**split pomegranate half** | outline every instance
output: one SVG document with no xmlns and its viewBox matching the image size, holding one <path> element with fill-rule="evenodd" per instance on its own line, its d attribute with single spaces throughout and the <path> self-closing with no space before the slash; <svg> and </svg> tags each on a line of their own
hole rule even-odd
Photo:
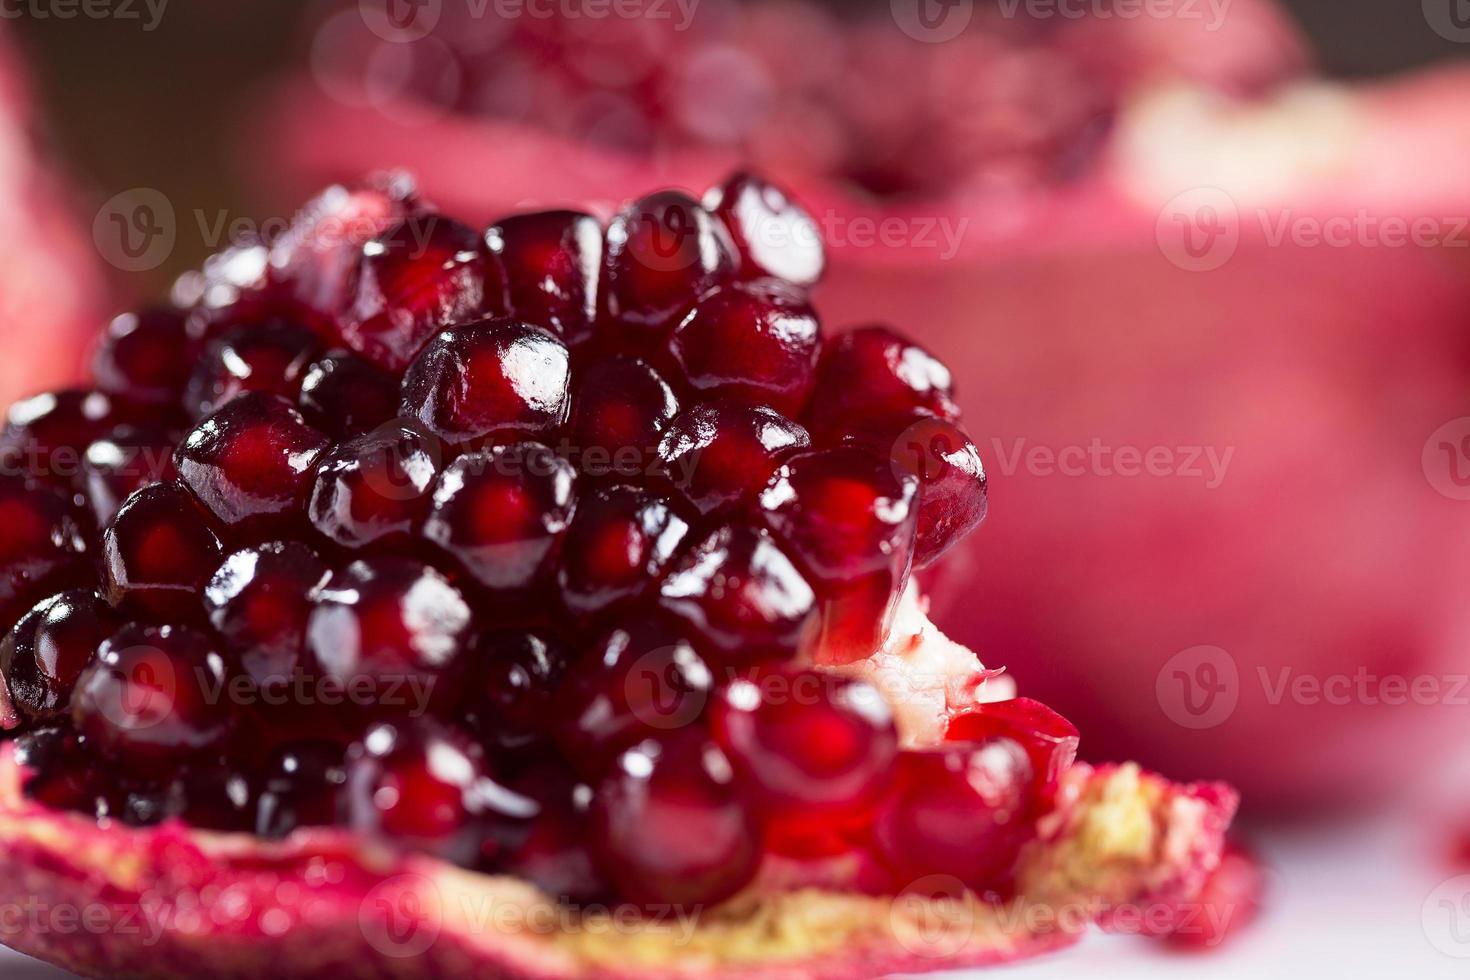
<svg viewBox="0 0 1470 980">
<path fill-rule="evenodd" d="M 996 962 L 1066 944 L 1090 924 L 1171 933 L 1217 864 L 1236 795 L 1222 785 L 1176 786 L 1132 768 L 1075 765 L 1077 730 L 932 628 L 912 579 L 985 519 L 986 477 L 942 362 L 895 330 L 874 325 L 827 337 L 806 292 L 824 264 L 817 227 L 800 207 L 756 176 L 740 174 L 699 198 L 663 190 L 628 204 L 607 225 L 576 211 L 515 215 L 480 231 L 436 211 L 400 176 L 324 191 L 277 242 L 239 243 L 178 284 L 171 304 L 115 320 L 98 347 L 93 387 L 44 393 L 13 406 L 3 433 L 0 686 L 0 877 L 15 894 L 97 908 L 119 921 L 81 942 L 36 927 L 6 940 L 82 973 L 113 976 L 441 976 L 830 976 Z"/>
</svg>

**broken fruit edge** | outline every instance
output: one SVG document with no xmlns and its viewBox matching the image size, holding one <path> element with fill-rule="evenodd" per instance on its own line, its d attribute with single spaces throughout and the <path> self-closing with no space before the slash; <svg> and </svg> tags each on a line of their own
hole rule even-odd
<svg viewBox="0 0 1470 980">
<path fill-rule="evenodd" d="M 997 907 L 968 894 L 939 910 L 944 926 L 933 934 L 934 901 L 916 891 L 894 900 L 811 888 L 764 895 L 751 891 L 709 911 L 687 936 L 676 923 L 617 928 L 610 919 L 565 929 L 553 901 L 522 880 L 469 873 L 433 859 L 383 850 L 339 831 L 299 831 L 280 844 L 265 844 L 249 836 L 192 832 L 176 821 L 149 829 L 102 827 L 82 815 L 55 813 L 23 798 L 25 771 L 8 744 L 0 748 L 0 875 L 9 898 L 39 909 L 74 908 L 107 928 L 73 930 L 17 929 L 0 937 L 18 950 L 90 977 L 133 978 L 254 977 L 290 966 L 293 978 L 428 977 L 467 974 L 521 980 L 561 978 L 835 978 L 998 964 L 1063 948 L 1092 920 L 1126 931 L 1120 916 L 1132 908 L 1175 909 L 1190 903 L 1218 862 L 1237 801 L 1233 791 L 1216 783 L 1180 787 L 1136 768 L 1074 766 L 1063 777 L 1055 810 L 1042 818 L 1042 834 L 1025 854 L 1018 880 L 1024 900 Z"/>
</svg>

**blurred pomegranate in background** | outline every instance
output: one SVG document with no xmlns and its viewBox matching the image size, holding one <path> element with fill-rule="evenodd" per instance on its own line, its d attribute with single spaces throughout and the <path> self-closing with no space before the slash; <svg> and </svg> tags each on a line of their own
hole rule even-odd
<svg viewBox="0 0 1470 980">
<path fill-rule="evenodd" d="M 1240 0 L 1216 14 L 1181 2 L 1166 16 L 1031 17 L 1027 5 L 977 5 L 963 31 L 881 16 L 844 20 L 797 2 L 736 7 L 707 0 L 691 22 L 573 18 L 474 19 L 444 4 L 437 24 L 390 28 L 358 4 L 326 21 L 314 39 L 311 71 L 281 84 L 251 142 L 283 195 L 376 166 L 408 166 L 441 205 L 483 219 L 519 206 L 573 203 L 606 211 L 637 189 L 659 182 L 699 190 L 742 160 L 779 173 L 823 227 L 832 260 L 820 298 L 835 321 L 901 321 L 950 363 L 994 482 L 995 516 L 929 584 L 938 621 L 1079 722 L 1090 758 L 1138 756 L 1180 777 L 1224 773 L 1259 808 L 1381 799 L 1465 745 L 1460 678 L 1470 669 L 1470 612 L 1459 587 L 1470 570 L 1470 401 L 1470 234 L 1454 220 L 1469 208 L 1470 76 L 1448 70 L 1367 86 L 1316 79 L 1294 31 L 1269 3 Z"/>
<path fill-rule="evenodd" d="M 73 378 L 84 363 L 93 334 L 102 319 L 101 291 L 103 286 L 97 253 L 79 230 L 80 225 L 55 167 L 39 153 L 30 108 L 32 101 L 18 54 L 6 28 L 0 24 L 0 253 L 6 257 L 0 268 L 0 343 L 6 354 L 0 361 L 0 401 L 6 402 Z"/>
</svg>

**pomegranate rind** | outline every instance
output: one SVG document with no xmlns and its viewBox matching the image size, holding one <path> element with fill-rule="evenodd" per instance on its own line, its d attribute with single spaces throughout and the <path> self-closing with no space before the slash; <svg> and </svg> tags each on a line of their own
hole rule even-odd
<svg viewBox="0 0 1470 980">
<path fill-rule="evenodd" d="M 277 844 L 247 836 L 200 833 L 175 822 L 146 830 L 101 825 L 80 815 L 57 813 L 25 799 L 14 745 L 0 747 L 0 900 L 30 913 L 0 939 L 23 952 L 84 975 L 114 978 L 254 977 L 287 971 L 297 978 L 422 978 L 463 975 L 530 980 L 584 978 L 837 978 L 1000 964 L 1070 945 L 1090 923 L 1114 924 L 1124 907 L 1185 908 L 1218 862 L 1235 794 L 1220 786 L 1176 786 L 1131 766 L 1070 769 L 1038 839 L 1023 858 L 1020 898 L 999 906 L 926 880 L 896 899 L 815 888 L 746 893 L 718 907 L 633 922 L 603 911 L 570 916 L 525 881 L 466 872 L 424 856 L 402 855 L 338 831 L 302 831 Z"/>
</svg>

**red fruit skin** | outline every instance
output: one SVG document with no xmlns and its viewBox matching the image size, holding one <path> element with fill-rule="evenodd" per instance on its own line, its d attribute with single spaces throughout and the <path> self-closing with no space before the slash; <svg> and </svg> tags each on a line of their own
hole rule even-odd
<svg viewBox="0 0 1470 980">
<path fill-rule="evenodd" d="M 1179 949 L 1204 952 L 1214 950 L 1234 938 L 1253 923 L 1261 912 L 1268 888 L 1267 871 L 1251 851 L 1236 841 L 1228 842 L 1219 864 L 1210 875 L 1196 903 L 1198 914 L 1188 916 L 1163 938 L 1168 944 Z"/>
<path fill-rule="evenodd" d="M 1021 222 L 1015 198 L 940 200 L 921 215 L 957 233 L 955 251 L 836 241 L 816 300 L 830 324 L 891 320 L 946 360 L 1006 515 L 950 553 L 929 581 L 937 624 L 1010 668 L 1023 687 L 1078 722 L 1098 758 L 1136 757 L 1176 775 L 1218 775 L 1239 786 L 1258 808 L 1364 806 L 1423 772 L 1402 759 L 1447 760 L 1467 737 L 1452 708 L 1274 699 L 1282 669 L 1318 681 L 1356 674 L 1436 678 L 1460 674 L 1470 614 L 1453 585 L 1470 574 L 1463 548 L 1470 511 L 1427 483 L 1419 452 L 1439 426 L 1465 415 L 1464 324 L 1470 315 L 1470 282 L 1441 249 L 1309 246 L 1267 241 L 1259 221 L 1240 221 L 1241 240 L 1226 264 L 1205 274 L 1175 267 L 1160 252 L 1160 217 L 1175 194 L 1209 184 L 1227 189 L 1241 215 L 1270 213 L 1275 228 L 1287 200 L 1293 218 L 1353 223 L 1356 215 L 1436 222 L 1470 207 L 1457 162 L 1470 154 L 1467 73 L 1452 68 L 1328 91 L 1352 129 L 1326 140 L 1311 123 L 1278 155 L 1222 172 L 1159 170 L 1166 149 L 1123 115 L 1129 150 L 1065 188 L 1028 192 Z M 292 87 L 269 145 L 284 146 L 301 190 L 336 172 L 388 161 L 412 167 L 444 207 L 490 219 L 531 195 L 617 203 L 658 184 L 699 188 L 723 179 L 737 162 L 706 154 L 631 162 L 518 125 L 454 122 L 427 142 L 420 127 L 387 125 L 373 110 L 344 110 L 306 85 Z M 1251 102 L 1300 70 L 1302 45 L 1273 5 L 1237 5 L 1219 33 L 1171 18 L 1097 21 L 1088 49 Z M 1205 478 L 1140 478 L 1033 471 L 1029 451 L 1087 447 L 1097 438 L 1107 447 L 1172 447 L 1174 471 L 1188 462 L 1178 447 L 1235 449 L 1223 483 L 1206 489 Z M 1241 678 L 1240 700 L 1217 728 L 1185 729 L 1163 712 L 1153 683 L 1173 655 L 1205 644 L 1227 650 Z M 913 221 L 915 207 L 858 200 L 835 184 L 797 178 L 790 188 L 811 212 L 837 220 Z M 526 165 L 501 172 L 492 188 L 461 161 L 523 151 Z M 1331 158 L 1328 176 L 1295 167 L 1306 146 Z M 1246 746 L 1273 745 L 1269 758 Z"/>
</svg>

